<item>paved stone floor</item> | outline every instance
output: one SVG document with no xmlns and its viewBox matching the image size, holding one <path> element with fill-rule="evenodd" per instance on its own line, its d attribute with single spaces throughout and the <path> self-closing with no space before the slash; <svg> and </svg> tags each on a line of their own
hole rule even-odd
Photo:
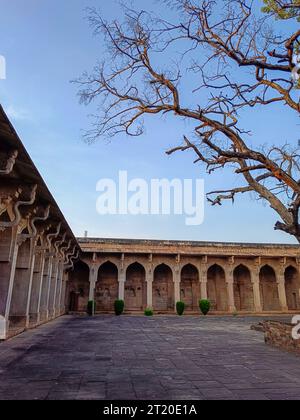
<svg viewBox="0 0 300 420">
<path fill-rule="evenodd" d="M 258 318 L 211 317 L 207 318 L 193 317 L 126 317 L 101 316 L 94 318 L 85 318 L 66 316 L 32 331 L 27 332 L 9 341 L 0 343 L 0 399 L 126 399 L 174 400 L 187 399 L 199 400 L 208 399 L 292 399 L 300 400 L 300 358 L 265 345 L 261 333 L 250 331 L 250 325 L 257 322 Z"/>
</svg>

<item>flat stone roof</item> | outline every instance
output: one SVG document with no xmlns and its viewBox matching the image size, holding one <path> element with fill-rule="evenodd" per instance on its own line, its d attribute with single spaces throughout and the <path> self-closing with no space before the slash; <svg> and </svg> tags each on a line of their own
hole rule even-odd
<svg viewBox="0 0 300 420">
<path fill-rule="evenodd" d="M 89 245 L 93 244 L 97 245 L 106 244 L 104 245 L 110 244 L 114 245 L 118 244 L 123 245 L 143 245 L 178 246 L 201 247 L 205 246 L 214 247 L 243 247 L 250 248 L 248 247 L 258 248 L 275 248 L 279 249 L 284 248 L 299 250 L 300 254 L 300 245 L 295 244 L 288 244 L 258 243 L 224 242 L 200 241 L 169 240 L 137 239 L 129 239 L 107 238 L 77 238 L 79 244 L 84 245 Z"/>
<path fill-rule="evenodd" d="M 288 258 L 300 258 L 300 246 L 291 244 L 242 243 L 222 242 L 188 241 L 160 240 L 130 239 L 94 238 L 78 238 L 78 242 L 83 253 L 118 254 L 131 254 L 182 255 L 198 257 L 203 256 L 228 257 L 235 256 L 250 258 L 262 257 L 279 258 L 285 257 Z"/>
</svg>

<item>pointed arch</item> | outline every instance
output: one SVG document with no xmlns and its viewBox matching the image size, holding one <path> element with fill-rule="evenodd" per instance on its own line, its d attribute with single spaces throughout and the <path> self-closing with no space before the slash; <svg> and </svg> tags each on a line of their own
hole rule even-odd
<svg viewBox="0 0 300 420">
<path fill-rule="evenodd" d="M 181 282 L 180 286 L 181 300 L 185 303 L 187 311 L 198 311 L 199 305 L 200 295 L 200 291 L 199 272 L 196 266 L 192 264 L 186 264 L 181 271 Z"/>
<path fill-rule="evenodd" d="M 234 269 L 234 296 L 235 304 L 237 311 L 254 312 L 254 299 L 253 286 L 251 280 L 251 273 L 248 267 L 242 264 L 241 264 Z"/>
<path fill-rule="evenodd" d="M 87 309 L 87 306 L 89 298 L 89 267 L 83 260 L 77 260 L 74 265 L 74 270 L 70 272 L 68 286 L 68 300 L 69 298 L 68 306 L 70 312 L 80 312 L 85 313 Z"/>
<path fill-rule="evenodd" d="M 169 312 L 174 312 L 175 301 L 174 294 L 174 289 L 173 274 L 172 269 L 168 265 L 163 263 L 155 267 L 154 273 L 152 293 L 153 293 L 153 308 L 155 311 L 164 313 Z"/>
<path fill-rule="evenodd" d="M 286 268 L 285 273 L 285 286 L 288 308 L 290 310 L 295 311 L 300 309 L 300 282 L 299 271 L 293 266 L 291 265 Z"/>
<path fill-rule="evenodd" d="M 146 271 L 143 265 L 138 262 L 134 262 L 128 266 L 126 271 L 125 294 L 125 309 L 131 312 L 137 311 L 141 311 L 145 309 L 147 305 L 147 294 L 146 275 Z"/>
<path fill-rule="evenodd" d="M 260 289 L 261 299 L 264 311 L 280 311 L 281 309 L 279 298 L 278 286 L 276 280 L 276 274 L 274 268 L 267 264 L 261 267 L 260 274 Z"/>
<path fill-rule="evenodd" d="M 118 282 L 118 266 L 109 260 L 101 264 L 98 271 L 98 275 L 95 292 L 96 308 L 97 312 L 101 312 L 108 313 L 113 312 L 114 308 L 114 303 L 118 298 L 119 283 Z"/>
<path fill-rule="evenodd" d="M 218 264 L 213 264 L 208 270 L 207 274 L 208 284 L 207 283 L 208 289 L 208 297 L 210 301 L 212 306 L 212 310 L 222 312 L 227 312 L 229 308 L 228 303 L 228 297 L 225 273 L 224 269 Z"/>
</svg>

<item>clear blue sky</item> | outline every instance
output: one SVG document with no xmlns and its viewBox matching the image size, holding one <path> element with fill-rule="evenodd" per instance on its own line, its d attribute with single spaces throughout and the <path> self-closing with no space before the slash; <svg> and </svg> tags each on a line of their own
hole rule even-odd
<svg viewBox="0 0 300 420">
<path fill-rule="evenodd" d="M 170 146 L 177 145 L 189 128 L 175 119 L 148 121 L 145 135 L 137 139 L 129 139 L 123 136 L 110 142 L 101 141 L 91 146 L 86 145 L 81 139 L 81 130 L 89 127 L 87 116 L 90 110 L 78 104 L 77 87 L 69 82 L 85 70 L 89 70 L 103 54 L 103 46 L 99 39 L 94 38 L 85 19 L 85 7 L 98 5 L 106 18 L 113 18 L 122 15 L 119 3 L 112 0 L 108 2 L 97 0 L 0 0 L 0 53 L 7 59 L 7 81 L 0 80 L 0 101 L 8 113 L 22 140 L 40 171 L 76 235 L 82 236 L 86 229 L 90 236 L 105 237 L 174 239 L 257 242 L 295 242 L 289 236 L 274 231 L 273 226 L 278 218 L 270 208 L 256 201 L 251 196 L 238 198 L 235 204 L 227 203 L 222 207 L 211 207 L 207 204 L 204 224 L 198 227 L 185 227 L 184 217 L 150 216 L 120 216 L 100 217 L 96 211 L 96 183 L 101 178 L 116 177 L 119 170 L 128 170 L 129 177 L 156 178 L 205 178 L 206 191 L 231 185 L 231 175 L 219 173 L 212 177 L 206 176 L 200 168 L 192 164 L 193 154 L 178 154 L 168 158 L 164 153 Z M 251 111 L 247 117 L 248 126 L 254 133 L 252 141 L 269 142 L 288 141 L 297 142 L 299 137 L 297 127 L 298 119 L 290 112 L 270 107 L 262 116 L 261 112 Z M 135 4 L 159 12 L 160 5 L 155 1 L 138 0 Z M 234 177 L 233 181 L 236 186 L 239 179 Z M 169 13 L 163 8 L 161 13 Z"/>
</svg>

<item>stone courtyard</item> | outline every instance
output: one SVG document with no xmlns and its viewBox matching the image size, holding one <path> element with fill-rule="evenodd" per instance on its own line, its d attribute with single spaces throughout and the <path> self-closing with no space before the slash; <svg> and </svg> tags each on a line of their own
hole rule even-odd
<svg viewBox="0 0 300 420">
<path fill-rule="evenodd" d="M 0 344 L 0 399 L 35 399 L 132 400 L 146 399 L 161 400 L 252 399 L 277 399 L 300 400 L 300 358 L 265 345 L 263 334 L 250 330 L 250 326 L 261 321 L 258 317 L 187 317 L 160 316 L 149 318 L 141 316 L 128 316 L 118 317 L 101 315 L 94 318 L 65 316 Z M 279 317 L 290 322 L 290 317 Z"/>
</svg>

